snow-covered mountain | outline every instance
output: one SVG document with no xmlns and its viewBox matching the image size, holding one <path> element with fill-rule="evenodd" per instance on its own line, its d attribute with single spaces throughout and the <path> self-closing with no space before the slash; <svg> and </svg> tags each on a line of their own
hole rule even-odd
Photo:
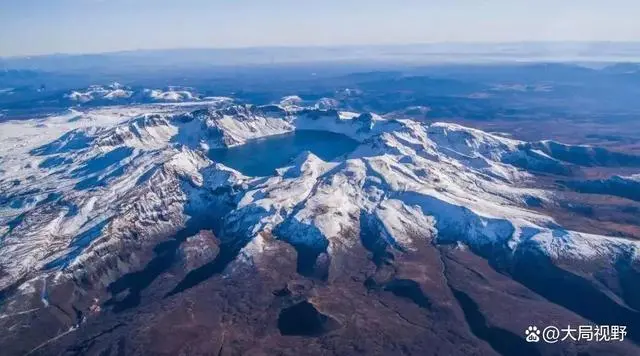
<svg viewBox="0 0 640 356">
<path fill-rule="evenodd" d="M 139 103 L 168 102 L 167 103 L 203 100 L 203 97 L 190 88 L 170 87 L 163 89 L 132 88 L 116 82 L 106 86 L 98 85 L 93 85 L 85 89 L 73 90 L 63 96 L 72 103 L 83 104 L 90 104 L 103 105 L 116 104 Z"/>
<path fill-rule="evenodd" d="M 583 148 L 547 142 L 524 142 L 449 123 L 426 124 L 408 119 L 386 119 L 374 114 L 301 107 L 299 98 L 287 97 L 281 105 L 260 106 L 238 105 L 226 100 L 207 109 L 148 112 L 120 112 L 110 115 L 74 112 L 68 116 L 0 124 L 3 150 L 0 162 L 0 314 L 3 322 L 22 312 L 44 313 L 53 304 L 64 310 L 78 310 L 83 317 L 53 317 L 58 325 L 81 328 L 86 319 L 99 318 L 98 307 L 123 311 L 139 305 L 146 287 L 173 267 L 175 255 L 180 255 L 186 270 L 175 284 L 166 286 L 166 296 L 176 296 L 195 287 L 212 275 L 269 265 L 274 249 L 292 248 L 297 254 L 297 272 L 302 276 L 338 284 L 348 267 L 363 258 L 374 263 L 367 282 L 393 289 L 393 284 L 380 276 L 386 265 L 432 246 L 455 246 L 454 251 L 470 250 L 493 264 L 513 268 L 534 257 L 590 281 L 635 318 L 635 297 L 626 281 L 615 287 L 601 276 L 602 272 L 637 268 L 640 242 L 623 236 L 609 236 L 570 229 L 541 207 L 557 204 L 559 193 L 536 183 L 540 173 L 565 175 L 586 162 L 567 159 L 567 150 L 578 154 Z M 329 162 L 310 151 L 303 152 L 269 176 L 251 177 L 213 160 L 208 150 L 242 146 L 249 141 L 303 130 L 326 131 L 347 136 L 358 143 L 356 150 Z M 72 93 L 73 101 L 129 97 L 137 95 L 121 86 Z M 150 97 L 178 101 L 182 94 L 150 91 Z M 624 158 L 600 151 L 596 164 Z M 30 346 L 15 346 L 24 351 L 61 334 L 55 331 Z M 431 284 L 416 272 L 414 278 L 423 290 Z M 583 309 L 556 302 L 586 318 Z M 213 231 L 214 239 L 198 233 L 202 230 Z M 550 299 L 546 292 L 529 287 Z M 624 319 L 634 328 L 635 319 Z"/>
</svg>

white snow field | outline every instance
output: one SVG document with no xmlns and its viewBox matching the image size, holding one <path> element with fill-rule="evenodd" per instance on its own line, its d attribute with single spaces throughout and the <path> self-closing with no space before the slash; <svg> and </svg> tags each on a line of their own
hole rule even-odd
<svg viewBox="0 0 640 356">
<path fill-rule="evenodd" d="M 206 102 L 101 108 L 30 120 L 1 122 L 0 132 L 0 289 L 54 273 L 59 278 L 78 276 L 109 261 L 123 273 L 128 267 L 124 260 L 109 260 L 129 244 L 139 244 L 178 231 L 193 215 L 214 216 L 223 220 L 225 236 L 242 237 L 250 241 L 240 253 L 247 264 L 261 255 L 260 233 L 267 232 L 294 245 L 326 246 L 328 255 L 359 243 L 358 238 L 345 232 L 356 228 L 360 214 L 370 216 L 391 246 L 409 250 L 426 243 L 454 243 L 478 247 L 499 243 L 514 251 L 525 244 L 553 258 L 585 260 L 596 258 L 613 259 L 622 252 L 637 257 L 638 243 L 627 239 L 586 234 L 562 229 L 552 218 L 527 208 L 526 200 L 532 197 L 545 201 L 553 198 L 554 192 L 524 187 L 534 176 L 510 163 L 525 160 L 529 165 L 560 163 L 542 152 L 527 147 L 527 143 L 448 123 L 426 124 L 410 120 L 390 120 L 370 113 L 352 113 L 298 106 L 299 98 L 289 97 L 279 105 L 262 106 L 238 105 L 228 98 L 208 98 Z M 208 149 L 241 145 L 250 140 L 297 130 L 318 130 L 344 134 L 360 143 L 354 151 L 332 162 L 325 162 L 312 152 L 304 152 L 268 177 L 250 177 L 209 159 Z M 232 210 L 215 210 L 210 203 L 219 189 L 231 191 Z M 117 277 L 111 272 L 102 276 L 105 286 Z M 123 88 L 114 88 L 108 95 L 127 95 Z M 151 93 L 172 101 L 175 94 Z M 95 94 L 74 93 L 78 100 Z"/>
</svg>

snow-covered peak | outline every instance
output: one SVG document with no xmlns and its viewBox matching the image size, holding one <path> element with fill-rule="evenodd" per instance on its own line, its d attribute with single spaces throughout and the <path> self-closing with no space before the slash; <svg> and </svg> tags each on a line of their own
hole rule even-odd
<svg viewBox="0 0 640 356">
<path fill-rule="evenodd" d="M 310 151 L 305 151 L 300 154 L 291 162 L 291 166 L 284 168 L 284 175 L 288 177 L 299 177 L 305 175 L 319 176 L 331 169 L 338 163 L 328 163 L 324 161 Z"/>
<path fill-rule="evenodd" d="M 201 100 L 201 96 L 189 88 L 170 87 L 165 89 L 134 88 L 126 86 L 116 82 L 106 86 L 100 85 L 93 85 L 85 89 L 74 90 L 64 95 L 64 98 L 79 104 L 97 104 L 101 105 L 112 104 L 143 103 L 165 102 L 169 103 L 180 102 L 188 102 Z"/>
<path fill-rule="evenodd" d="M 440 147 L 450 149 L 458 153 L 469 157 L 473 157 L 479 155 L 488 156 L 494 159 L 498 160 L 506 153 L 515 151 L 521 142 L 514 140 L 494 135 L 475 129 L 451 123 L 434 123 L 429 126 L 428 133 L 429 138 L 433 141 Z"/>
<path fill-rule="evenodd" d="M 294 95 L 290 95 L 292 96 L 287 96 L 282 98 L 280 102 L 280 106 L 285 107 L 295 108 L 300 107 L 303 105 L 304 101 L 300 96 Z"/>
<path fill-rule="evenodd" d="M 595 256 L 614 259 L 621 250 L 636 257 L 639 243 L 627 239 L 586 234 L 564 229 L 548 214 L 528 208 L 527 199 L 553 202 L 555 192 L 527 187 L 522 183 L 533 177 L 526 167 L 548 167 L 549 161 L 562 166 L 561 152 L 450 123 L 427 124 L 407 119 L 386 119 L 374 114 L 269 105 L 265 106 L 239 105 L 227 102 L 187 113 L 147 113 L 90 128 L 86 126 L 58 133 L 38 146 L 17 150 L 7 146 L 13 160 L 0 160 L 0 183 L 3 189 L 0 211 L 0 231 L 3 241 L 0 259 L 5 276 L 0 277 L 0 289 L 32 274 L 61 269 L 70 275 L 86 273 L 87 266 L 100 271 L 106 257 L 127 246 L 143 244 L 176 233 L 192 216 L 213 217 L 220 222 L 216 234 L 227 244 L 231 238 L 241 245 L 268 233 L 295 246 L 334 256 L 360 243 L 361 229 L 374 229 L 388 245 L 405 252 L 428 243 L 457 243 L 476 248 L 492 247 L 509 249 L 534 248 L 552 258 L 591 259 Z M 269 177 L 250 177 L 208 157 L 209 149 L 243 145 L 248 141 L 298 130 L 317 130 L 345 135 L 357 141 L 358 148 L 336 161 L 325 162 L 313 152 L 303 151 Z M 31 130 L 52 130 L 58 123 L 52 119 L 32 125 Z M 3 132 L 10 128 L 17 136 L 28 123 L 1 123 Z M 250 248 L 242 253 L 245 257 L 262 250 Z M 6 137 L 5 142 L 18 142 L 20 137 Z M 73 125 L 87 124 L 82 120 L 72 120 Z M 108 282 L 111 274 L 102 277 Z"/>
<path fill-rule="evenodd" d="M 185 101 L 198 100 L 198 96 L 191 92 L 186 90 L 176 90 L 172 89 L 165 91 L 157 89 L 145 89 L 144 94 L 149 98 L 156 101 L 163 101 L 172 102 Z"/>
<path fill-rule="evenodd" d="M 85 90 L 73 91 L 70 93 L 65 95 L 65 97 L 73 101 L 81 103 L 86 103 L 97 100 L 109 100 L 111 101 L 121 99 L 127 99 L 132 97 L 134 93 L 133 91 L 117 83 L 105 87 L 97 85 L 91 86 Z"/>
</svg>

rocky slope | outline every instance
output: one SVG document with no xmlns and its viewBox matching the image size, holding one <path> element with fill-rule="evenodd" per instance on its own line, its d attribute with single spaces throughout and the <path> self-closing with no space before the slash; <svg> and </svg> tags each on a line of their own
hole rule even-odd
<svg viewBox="0 0 640 356">
<path fill-rule="evenodd" d="M 301 107 L 291 98 L 281 105 L 264 106 L 238 105 L 225 101 L 204 110 L 152 113 L 99 121 L 99 125 L 79 125 L 88 114 L 39 122 L 3 123 L 20 145 L 7 146 L 0 160 L 0 325 L 9 332 L 0 336 L 0 345 L 11 354 L 133 354 L 138 353 L 195 354 L 504 354 L 635 354 L 640 336 L 638 242 L 623 233 L 615 237 L 567 227 L 545 208 L 561 205 L 562 193 L 537 183 L 544 176 L 570 177 L 585 166 L 638 167 L 640 160 L 601 150 L 543 142 L 523 142 L 448 123 L 425 124 L 409 120 Z M 298 130 L 331 131 L 359 141 L 356 150 L 328 163 L 312 152 L 303 152 L 270 176 L 250 177 L 210 159 L 209 149 L 243 145 L 248 141 Z M 524 343 L 524 331 L 529 324 L 567 326 L 589 323 L 627 325 L 630 341 L 608 344 L 562 343 L 552 345 Z M 41 132 L 60 132 L 57 139 Z M 78 127 L 64 133 L 59 127 Z M 33 140 L 18 132 L 32 133 Z"/>
</svg>

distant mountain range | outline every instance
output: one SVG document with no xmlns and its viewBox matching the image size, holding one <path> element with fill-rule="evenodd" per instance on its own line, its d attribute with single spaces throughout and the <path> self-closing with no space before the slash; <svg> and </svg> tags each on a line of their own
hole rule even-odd
<svg viewBox="0 0 640 356">
<path fill-rule="evenodd" d="M 362 46 L 316 47 L 270 47 L 215 49 L 183 49 L 149 50 L 91 54 L 58 54 L 27 57 L 10 57 L 0 58 L 0 70 L 23 69 L 69 72 L 86 70 L 111 71 L 118 69 L 122 71 L 134 72 L 143 68 L 147 70 L 197 68 L 217 66 L 261 65 L 330 62 L 355 62 L 420 64 L 510 62 L 514 61 L 539 62 L 640 62 L 640 42 L 520 42 L 518 43 L 446 43 Z"/>
</svg>

